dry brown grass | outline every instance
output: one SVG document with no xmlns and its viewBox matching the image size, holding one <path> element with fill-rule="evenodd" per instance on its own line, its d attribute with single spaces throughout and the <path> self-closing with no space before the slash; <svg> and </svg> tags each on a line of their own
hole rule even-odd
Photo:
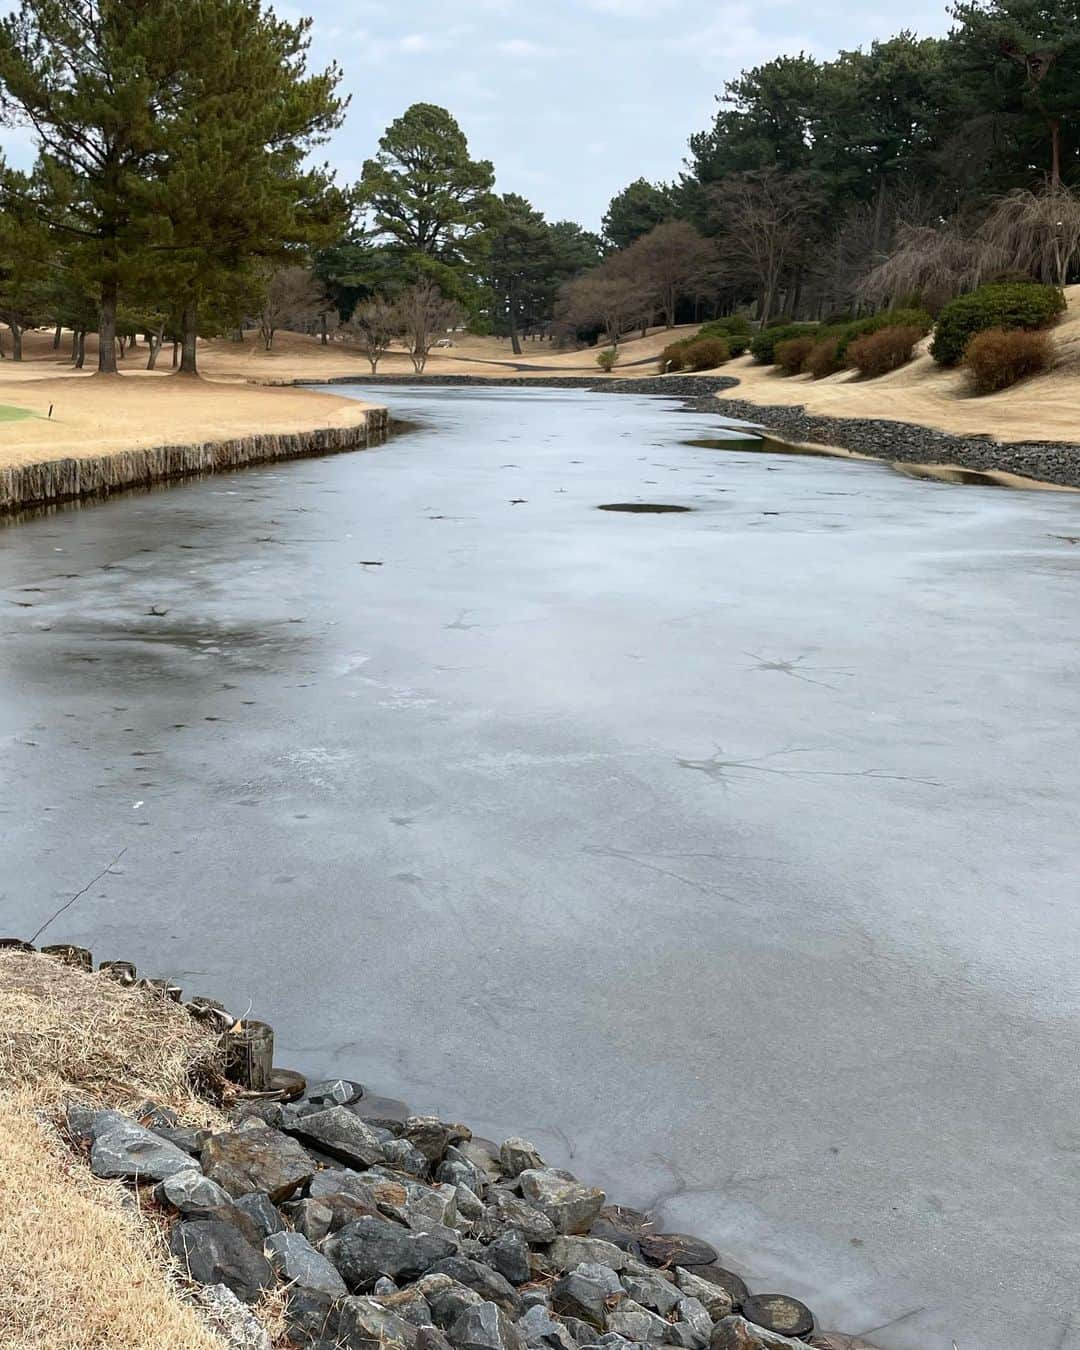
<svg viewBox="0 0 1080 1350">
<path fill-rule="evenodd" d="M 179 1006 L 35 955 L 0 950 L 0 1304 L 0 1344 L 7 1350 L 145 1350 L 154 1345 L 176 1350 L 221 1350 L 225 1344 L 183 1299 L 171 1271 L 160 1223 L 141 1210 L 126 1186 L 98 1181 L 66 1146 L 51 1120 L 62 1101 L 73 1097 L 125 1108 L 146 1097 L 171 1106 L 192 1123 L 220 1124 L 221 1116 L 192 1089 L 191 1074 L 216 1073 L 217 1042 Z"/>
<path fill-rule="evenodd" d="M 38 1105 L 48 1108 L 78 1094 L 104 1105 L 127 1106 L 148 1097 L 172 1107 L 193 1123 L 215 1123 L 221 1119 L 194 1091 L 191 1080 L 216 1078 L 219 1062 L 217 1038 L 173 1002 L 121 986 L 104 976 L 73 969 L 45 956 L 0 950 L 0 1083 L 13 1084 L 28 1092 Z"/>
</svg>

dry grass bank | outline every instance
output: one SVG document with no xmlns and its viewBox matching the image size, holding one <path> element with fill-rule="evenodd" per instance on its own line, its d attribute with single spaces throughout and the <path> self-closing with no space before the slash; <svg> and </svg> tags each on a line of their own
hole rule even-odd
<svg viewBox="0 0 1080 1350">
<path fill-rule="evenodd" d="M 809 413 L 826 416 L 904 421 L 958 435 L 987 435 L 1002 442 L 1029 441 L 1080 442 L 1080 285 L 1066 288 L 1069 308 L 1061 323 L 1051 331 L 1057 353 L 1056 365 L 1050 372 L 993 395 L 977 397 L 970 393 L 964 372 L 939 368 L 927 354 L 928 340 L 922 343 L 915 361 L 885 376 L 865 381 L 849 370 L 816 382 L 808 375 L 784 378 L 774 368 L 755 366 L 750 357 L 739 358 L 715 372 L 735 376 L 741 383 L 730 395 L 763 405 L 804 405 Z"/>
<path fill-rule="evenodd" d="M 131 1107 L 148 1096 L 172 1106 L 190 1123 L 214 1124 L 214 1112 L 192 1093 L 188 1076 L 193 1065 L 213 1063 L 215 1040 L 175 1004 L 134 993 L 98 975 L 85 974 L 39 956 L 0 950 L 0 1256 L 0 1344 L 8 1350 L 138 1350 L 160 1345 L 176 1350 L 223 1350 L 224 1344 L 181 1297 L 157 1223 L 141 1213 L 126 1185 L 96 1181 L 63 1141 L 53 1124 L 62 1101 L 75 1097 L 103 1105 Z"/>
</svg>

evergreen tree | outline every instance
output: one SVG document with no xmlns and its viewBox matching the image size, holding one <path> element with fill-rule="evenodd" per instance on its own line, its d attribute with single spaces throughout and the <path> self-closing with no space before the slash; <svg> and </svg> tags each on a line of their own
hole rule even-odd
<svg viewBox="0 0 1080 1350">
<path fill-rule="evenodd" d="M 616 250 L 625 248 L 660 224 L 673 218 L 678 212 L 673 190 L 665 185 L 655 185 L 640 177 L 612 199 L 602 222 L 604 236 Z"/>
</svg>

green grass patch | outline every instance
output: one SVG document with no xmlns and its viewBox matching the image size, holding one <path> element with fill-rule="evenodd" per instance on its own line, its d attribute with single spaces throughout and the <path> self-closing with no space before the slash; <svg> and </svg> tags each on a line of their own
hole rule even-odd
<svg viewBox="0 0 1080 1350">
<path fill-rule="evenodd" d="M 35 415 L 32 411 L 14 406 L 0 404 L 0 422 L 16 421 L 26 419 Z"/>
</svg>

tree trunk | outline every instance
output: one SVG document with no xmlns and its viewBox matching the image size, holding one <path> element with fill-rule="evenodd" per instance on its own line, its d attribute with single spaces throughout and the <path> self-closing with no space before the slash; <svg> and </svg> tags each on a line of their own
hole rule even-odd
<svg viewBox="0 0 1080 1350">
<path fill-rule="evenodd" d="M 172 367 L 175 371 L 178 365 L 180 344 L 178 340 L 174 338 L 172 345 Z"/>
<path fill-rule="evenodd" d="M 156 370 L 156 365 L 163 341 L 164 323 L 155 331 L 147 334 L 149 353 L 146 370 Z"/>
<path fill-rule="evenodd" d="M 325 346 L 329 343 L 327 320 L 325 312 L 320 314 L 320 329 L 321 345 Z"/>
<path fill-rule="evenodd" d="M 510 300 L 508 317 L 509 325 L 509 332 L 513 354 L 520 356 L 522 351 L 518 330 L 516 297 L 512 287 L 509 299 Z"/>
<path fill-rule="evenodd" d="M 78 355 L 79 345 L 79 330 L 76 328 L 72 330 L 72 340 L 71 359 L 74 363 Z"/>
<path fill-rule="evenodd" d="M 13 345 L 13 350 L 12 359 L 17 362 L 22 362 L 22 348 L 23 330 L 20 325 L 13 323 L 9 325 L 11 330 Z"/>
<path fill-rule="evenodd" d="M 62 338 L 62 324 L 58 321 L 55 326 L 53 345 L 53 351 L 60 349 Z"/>
<path fill-rule="evenodd" d="M 118 288 L 114 279 L 102 282 L 99 324 L 99 342 L 98 373 L 117 375 L 118 371 L 116 352 L 116 325 Z"/>
<path fill-rule="evenodd" d="M 85 356 L 86 330 L 79 330 L 76 336 L 75 369 L 80 369 L 84 368 L 85 362 Z"/>
<path fill-rule="evenodd" d="M 193 302 L 184 306 L 181 318 L 181 359 L 179 373 L 183 375 L 197 376 L 197 324 L 198 320 L 197 307 Z M 175 345 L 174 347 L 174 364 L 175 362 Z"/>
<path fill-rule="evenodd" d="M 1057 192 L 1061 186 L 1061 125 L 1059 120 L 1052 120 L 1050 125 L 1052 145 L 1051 190 Z"/>
</svg>

